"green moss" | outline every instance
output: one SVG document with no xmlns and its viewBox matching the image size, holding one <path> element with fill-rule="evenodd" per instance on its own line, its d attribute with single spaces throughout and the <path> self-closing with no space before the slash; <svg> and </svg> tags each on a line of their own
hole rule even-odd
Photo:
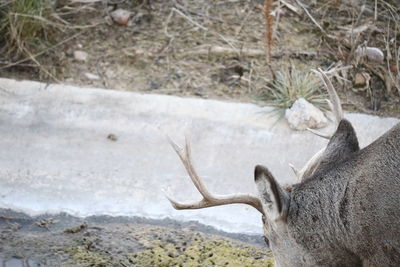
<svg viewBox="0 0 400 267">
<path fill-rule="evenodd" d="M 201 238 L 195 241 L 185 249 L 171 244 L 164 244 L 160 242 L 154 242 L 152 247 L 142 252 L 129 255 L 129 258 L 132 263 L 138 266 L 184 266 L 186 267 L 195 266 L 261 266 L 265 267 L 274 265 L 274 261 L 271 255 L 261 250 L 259 250 L 246 246 L 237 247 L 228 241 L 206 241 Z"/>
<path fill-rule="evenodd" d="M 72 266 L 82 267 L 91 266 L 102 267 L 113 266 L 111 257 L 108 256 L 103 254 L 103 253 L 91 251 L 83 247 L 79 246 L 78 247 L 74 247 L 69 249 L 67 249 L 66 253 L 70 255 L 70 257 L 68 261 L 61 266 L 65 266 L 63 267 Z"/>
<path fill-rule="evenodd" d="M 240 266 L 255 266 L 271 267 L 275 265 L 271 254 L 265 249 L 252 246 L 231 240 L 215 236 L 204 235 L 188 231 L 180 236 L 173 236 L 174 233 L 164 234 L 158 232 L 157 234 L 141 235 L 137 242 L 144 250 L 136 253 L 132 253 L 108 251 L 105 247 L 87 244 L 81 240 L 77 240 L 78 243 L 65 249 L 66 262 L 62 266 L 76 266 L 80 267 L 93 266 L 129 266 L 152 267 L 180 266 L 184 267 L 199 266 L 229 266 L 233 267 Z"/>
</svg>

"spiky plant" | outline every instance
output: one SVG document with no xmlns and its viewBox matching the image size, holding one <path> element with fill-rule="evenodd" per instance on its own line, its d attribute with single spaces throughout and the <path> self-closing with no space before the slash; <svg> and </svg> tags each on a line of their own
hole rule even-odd
<svg viewBox="0 0 400 267">
<path fill-rule="evenodd" d="M 292 66 L 276 72 L 276 77 L 274 81 L 266 86 L 262 98 L 268 105 L 275 107 L 275 111 L 282 112 L 282 113 L 288 108 L 290 108 L 297 99 L 302 98 L 315 105 L 326 109 L 325 99 L 327 98 L 326 94 L 322 90 L 322 85 L 320 80 L 314 73 L 298 71 L 295 67 Z"/>
</svg>

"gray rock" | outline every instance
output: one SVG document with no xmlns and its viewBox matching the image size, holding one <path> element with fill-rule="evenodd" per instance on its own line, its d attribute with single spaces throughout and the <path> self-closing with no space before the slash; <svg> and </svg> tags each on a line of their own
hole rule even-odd
<svg viewBox="0 0 400 267">
<path fill-rule="evenodd" d="M 307 101 L 303 98 L 298 98 L 292 106 L 292 107 L 286 110 L 285 115 L 290 127 L 295 130 L 305 130 L 308 128 L 321 128 L 326 126 L 328 122 L 327 118 L 324 116 L 323 112 Z"/>
<path fill-rule="evenodd" d="M 94 80 L 98 80 L 101 78 L 97 75 L 92 73 L 84 73 L 84 75 L 87 79 Z"/>
<path fill-rule="evenodd" d="M 355 54 L 357 61 L 366 60 L 369 62 L 374 63 L 383 63 L 384 61 L 384 55 L 380 48 L 372 47 L 362 47 L 360 46 L 356 49 Z"/>
<path fill-rule="evenodd" d="M 74 51 L 73 55 L 75 60 L 82 62 L 86 62 L 88 59 L 88 53 L 87 53 L 83 51 L 78 50 Z"/>
<path fill-rule="evenodd" d="M 128 24 L 131 13 L 130 11 L 122 9 L 116 9 L 110 13 L 111 18 L 117 23 L 121 25 L 126 25 Z"/>
</svg>

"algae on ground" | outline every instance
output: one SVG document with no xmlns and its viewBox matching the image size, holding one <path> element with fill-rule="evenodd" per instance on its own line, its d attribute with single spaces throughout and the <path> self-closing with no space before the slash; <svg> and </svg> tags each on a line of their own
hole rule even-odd
<svg viewBox="0 0 400 267">
<path fill-rule="evenodd" d="M 234 246 L 231 242 L 223 240 L 209 241 L 203 239 L 199 239 L 185 248 L 170 244 L 165 244 L 158 241 L 153 243 L 152 247 L 146 250 L 129 256 L 130 262 L 137 266 L 157 266 L 161 267 L 168 266 L 185 266 L 189 267 L 196 266 L 247 266 L 258 267 L 256 266 L 270 267 L 274 266 L 274 261 L 271 254 L 264 251 L 255 249 L 248 246 Z"/>
<path fill-rule="evenodd" d="M 157 228 L 152 231 L 133 235 L 132 238 L 137 241 L 137 246 L 132 247 L 131 250 L 112 250 L 109 243 L 104 242 L 109 239 L 93 239 L 87 240 L 86 237 L 76 239 L 76 245 L 73 245 L 64 250 L 67 258 L 62 267 L 76 266 L 82 267 L 91 266 L 125 266 L 156 267 L 179 266 L 185 267 L 204 266 L 228 266 L 235 267 L 239 266 L 250 267 L 274 267 L 274 260 L 271 253 L 265 248 L 250 245 L 218 236 L 208 235 L 185 230 L 168 232 L 169 231 L 162 232 Z"/>
<path fill-rule="evenodd" d="M 113 264 L 112 259 L 110 256 L 103 254 L 105 253 L 91 251 L 84 247 L 80 246 L 72 248 L 71 248 L 66 251 L 70 256 L 69 260 L 65 263 L 61 265 L 64 267 L 70 267 L 68 266 L 84 267 L 89 266 L 104 267 L 113 266 L 116 264 Z"/>
</svg>

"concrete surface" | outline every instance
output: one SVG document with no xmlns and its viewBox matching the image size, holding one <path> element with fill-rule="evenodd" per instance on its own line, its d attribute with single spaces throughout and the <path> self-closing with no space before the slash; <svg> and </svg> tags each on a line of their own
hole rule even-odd
<svg viewBox="0 0 400 267">
<path fill-rule="evenodd" d="M 268 166 L 278 180 L 283 184 L 293 182 L 295 178 L 288 166 L 288 162 L 300 167 L 317 151 L 326 144 L 325 140 L 304 132 L 295 132 L 289 129 L 285 121 L 276 122 L 276 118 L 269 116 L 269 108 L 261 108 L 255 105 L 157 95 L 148 95 L 129 92 L 81 88 L 63 85 L 48 85 L 36 82 L 0 79 L 0 208 L 9 208 L 35 215 L 46 212 L 55 213 L 64 211 L 77 216 L 100 215 L 132 215 L 153 218 L 171 218 L 181 220 L 195 220 L 229 232 L 262 233 L 260 215 L 253 208 L 241 205 L 226 206 L 193 211 L 177 211 L 172 208 L 162 193 L 161 188 L 168 188 L 177 200 L 193 201 L 200 198 L 176 155 L 166 141 L 164 134 L 169 134 L 178 144 L 183 144 L 185 135 L 191 140 L 193 157 L 197 170 L 211 191 L 219 194 L 240 192 L 245 193 L 255 193 L 256 189 L 253 181 L 253 167 L 260 163 Z M 358 114 L 346 114 L 347 118 L 354 124 L 362 146 L 368 144 L 399 121 L 393 118 L 382 118 Z M 111 134 L 115 135 L 116 141 L 106 138 Z"/>
</svg>

